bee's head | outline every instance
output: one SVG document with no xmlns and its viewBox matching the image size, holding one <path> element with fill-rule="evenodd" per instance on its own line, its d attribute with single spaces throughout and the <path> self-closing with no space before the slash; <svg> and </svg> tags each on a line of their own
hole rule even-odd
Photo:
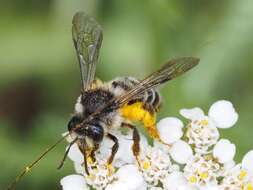
<svg viewBox="0 0 253 190">
<path fill-rule="evenodd" d="M 84 126 L 85 127 L 76 128 L 78 124 L 79 126 L 83 121 L 83 119 L 79 116 L 73 116 L 70 120 L 68 124 L 68 129 L 71 133 L 74 130 L 75 133 L 82 137 L 86 137 L 86 136 L 92 139 L 93 139 L 93 141 L 98 143 L 102 141 L 104 134 L 104 130 L 102 126 L 97 122 L 93 122 Z"/>
</svg>

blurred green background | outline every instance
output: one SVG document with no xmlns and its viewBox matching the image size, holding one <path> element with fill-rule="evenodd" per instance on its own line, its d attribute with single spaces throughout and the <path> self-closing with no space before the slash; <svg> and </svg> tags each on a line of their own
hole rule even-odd
<svg viewBox="0 0 253 190">
<path fill-rule="evenodd" d="M 164 98 L 164 104 L 159 117 L 170 116 L 179 116 L 178 112 L 180 108 L 200 106 L 207 112 L 210 105 L 216 100 L 225 99 L 232 101 L 240 115 L 237 125 L 233 128 L 221 131 L 223 137 L 227 137 L 237 145 L 237 160 L 241 159 L 244 154 L 253 147 L 252 135 L 253 87 L 253 0 L 247 0 L 120 0 L 4 0 L 0 0 L 0 161 L 1 165 L 0 184 L 1 189 L 11 181 L 24 165 L 32 160 L 43 150 L 58 139 L 62 132 L 66 131 L 66 125 L 73 109 L 76 98 L 80 91 L 80 81 L 79 72 L 71 37 L 71 22 L 73 14 L 78 10 L 82 10 L 95 17 L 104 28 L 104 39 L 97 71 L 97 76 L 104 80 L 109 80 L 116 76 L 123 75 L 130 75 L 141 78 L 157 68 L 169 58 L 180 56 L 195 56 L 200 57 L 201 63 L 198 67 L 186 75 L 168 84 L 161 90 Z M 60 189 L 59 181 L 64 176 L 74 172 L 70 160 L 60 172 L 56 168 L 64 152 L 66 143 L 62 143 L 42 161 L 39 166 L 18 185 L 18 189 Z"/>
</svg>

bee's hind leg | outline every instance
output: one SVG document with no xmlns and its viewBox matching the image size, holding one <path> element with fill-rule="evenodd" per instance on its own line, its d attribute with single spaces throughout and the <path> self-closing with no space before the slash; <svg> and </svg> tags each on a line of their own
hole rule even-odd
<svg viewBox="0 0 253 190">
<path fill-rule="evenodd" d="M 112 147 L 111 154 L 107 162 L 108 166 L 110 166 L 113 161 L 114 158 L 116 153 L 117 153 L 119 146 L 118 140 L 117 137 L 116 137 L 113 135 L 109 133 L 108 132 L 107 137 L 113 141 L 114 143 L 114 145 Z"/>
<path fill-rule="evenodd" d="M 138 131 L 135 126 L 128 123 L 122 123 L 122 127 L 126 127 L 132 129 L 133 131 L 133 141 L 132 150 L 135 157 L 138 163 L 138 164 L 140 168 L 139 154 L 140 156 L 140 136 Z"/>
</svg>

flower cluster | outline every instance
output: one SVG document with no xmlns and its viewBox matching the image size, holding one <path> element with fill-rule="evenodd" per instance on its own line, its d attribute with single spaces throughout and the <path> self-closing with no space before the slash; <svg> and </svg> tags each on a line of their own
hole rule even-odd
<svg viewBox="0 0 253 190">
<path fill-rule="evenodd" d="M 186 109 L 180 110 L 180 114 L 189 121 L 185 126 L 180 119 L 173 117 L 168 117 L 161 120 L 157 123 L 157 129 L 160 136 L 160 140 L 154 141 L 151 146 L 147 141 L 145 137 L 141 135 L 141 139 L 140 146 L 141 150 L 138 162 L 134 157 L 131 149 L 133 141 L 131 131 L 124 133 L 120 131 L 111 131 L 119 140 L 119 149 L 112 165 L 108 167 L 105 159 L 109 157 L 113 143 L 105 139 L 96 154 L 96 162 L 89 161 L 89 167 L 90 175 L 86 174 L 82 165 L 83 161 L 83 156 L 76 145 L 73 145 L 69 153 L 69 158 L 74 162 L 74 166 L 77 174 L 64 177 L 60 182 L 64 190 L 91 190 L 89 189 L 106 190 L 176 190 L 253 190 L 253 150 L 248 152 L 244 157 L 241 163 L 236 164 L 234 158 L 236 151 L 236 146 L 227 139 L 220 139 L 219 129 L 231 128 L 238 121 L 238 115 L 233 106 L 229 101 L 222 100 L 216 102 L 211 106 L 207 116 L 200 108 Z"/>
</svg>

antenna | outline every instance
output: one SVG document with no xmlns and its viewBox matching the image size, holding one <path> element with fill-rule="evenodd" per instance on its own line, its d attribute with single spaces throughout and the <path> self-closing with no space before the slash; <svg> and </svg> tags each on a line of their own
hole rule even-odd
<svg viewBox="0 0 253 190">
<path fill-rule="evenodd" d="M 52 150 L 68 136 L 71 134 L 68 133 L 66 134 L 62 137 L 59 140 L 49 147 L 37 157 L 34 161 L 29 164 L 21 171 L 19 175 L 17 175 L 15 179 L 6 189 L 7 190 L 12 190 L 15 186 L 23 177 L 24 176 L 31 171 L 32 168 L 37 165 L 38 162 Z"/>
</svg>

